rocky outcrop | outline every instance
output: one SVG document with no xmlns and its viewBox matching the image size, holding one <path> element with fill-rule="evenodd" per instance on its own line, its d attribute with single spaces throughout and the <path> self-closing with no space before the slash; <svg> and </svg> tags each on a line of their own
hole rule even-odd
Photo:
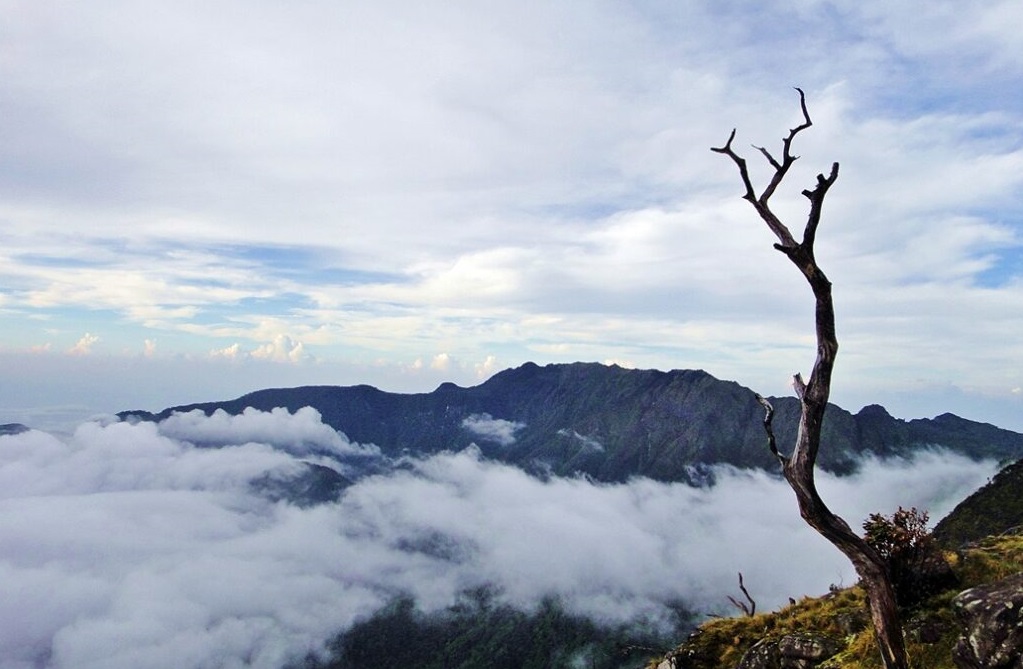
<svg viewBox="0 0 1023 669">
<path fill-rule="evenodd" d="M 764 638 L 754 644 L 743 655 L 735 669 L 812 669 L 839 652 L 843 646 L 840 641 L 824 634 L 814 633 L 786 634 L 777 638 Z M 658 665 L 658 669 L 684 669 L 694 664 L 695 657 L 693 649 L 684 644 Z"/>
<path fill-rule="evenodd" d="M 778 669 L 780 666 L 780 657 L 777 640 L 767 639 L 762 639 L 756 643 L 745 652 L 735 669 Z"/>
<path fill-rule="evenodd" d="M 753 645 L 743 656 L 735 669 L 811 669 L 838 653 L 843 646 L 840 642 L 826 635 L 813 633 L 803 633 L 801 634 L 788 634 L 776 640 L 764 639 Z"/>
<path fill-rule="evenodd" d="M 954 663 L 961 669 L 1018 669 L 1023 666 L 1023 572 L 996 582 L 972 588 L 961 593 L 953 600 L 953 610 L 963 629 L 963 633 L 953 651 Z"/>
</svg>

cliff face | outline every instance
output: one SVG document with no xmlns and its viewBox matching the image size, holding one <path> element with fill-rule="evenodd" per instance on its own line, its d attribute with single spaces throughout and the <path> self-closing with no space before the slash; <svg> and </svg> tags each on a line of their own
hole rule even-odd
<svg viewBox="0 0 1023 669">
<path fill-rule="evenodd" d="M 428 394 L 393 394 L 364 385 L 347 387 L 323 386 L 260 390 L 234 400 L 172 407 L 157 414 L 124 412 L 143 419 L 163 419 L 175 411 L 201 410 L 208 414 L 220 409 L 236 415 L 249 406 L 258 409 L 315 407 L 327 423 L 356 442 L 377 444 L 385 454 L 430 453 L 477 444 L 486 455 L 530 470 L 561 475 L 582 473 L 604 481 L 619 481 L 638 474 L 661 480 L 699 480 L 704 466 L 723 462 L 742 467 L 776 467 L 765 445 L 761 409 L 752 390 L 697 370 L 631 370 L 591 363 L 540 366 L 530 363 L 500 373 L 478 386 L 466 388 L 447 383 Z M 878 406 L 867 407 L 855 415 L 833 405 L 826 416 L 820 466 L 836 472 L 848 471 L 859 454 L 867 451 L 887 455 L 907 453 L 928 446 L 939 446 L 974 457 L 1023 458 L 1023 435 L 947 414 L 931 420 L 900 421 Z M 799 407 L 796 398 L 773 398 L 776 409 L 775 428 L 781 448 L 794 441 Z"/>
</svg>

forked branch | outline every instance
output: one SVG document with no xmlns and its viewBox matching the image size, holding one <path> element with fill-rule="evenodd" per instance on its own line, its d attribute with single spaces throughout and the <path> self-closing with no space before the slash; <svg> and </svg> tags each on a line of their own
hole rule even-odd
<svg viewBox="0 0 1023 669">
<path fill-rule="evenodd" d="M 803 123 L 790 130 L 784 139 L 780 161 L 763 147 L 755 147 L 765 158 L 774 170 L 769 183 L 759 197 L 755 194 L 745 160 L 731 148 L 737 131 L 732 131 L 725 145 L 711 149 L 729 157 L 737 166 L 745 190 L 744 199 L 748 200 L 778 239 L 775 248 L 783 252 L 805 277 L 814 295 L 817 354 L 809 379 L 805 383 L 799 374 L 794 375 L 793 386 L 800 401 L 801 411 L 795 446 L 789 457 L 779 454 L 772 426 L 774 411 L 770 403 L 758 394 L 757 400 L 765 409 L 764 425 L 771 453 L 781 461 L 783 475 L 795 493 L 802 518 L 850 559 L 864 583 L 883 664 L 888 669 L 909 669 L 897 608 L 886 565 L 878 553 L 851 529 L 845 521 L 830 510 L 819 496 L 814 479 L 814 468 L 821 440 L 823 421 L 829 398 L 832 372 L 838 349 L 831 284 L 815 259 L 814 246 L 825 195 L 838 178 L 839 164 L 834 162 L 828 175 L 818 174 L 814 188 L 802 191 L 811 203 L 801 242 L 797 243 L 789 230 L 770 209 L 770 200 L 797 157 L 792 154 L 792 142 L 799 133 L 812 125 L 802 89 L 799 93 Z M 732 598 L 733 605 L 746 609 Z"/>
<path fill-rule="evenodd" d="M 742 572 L 738 572 L 739 587 L 749 604 L 740 601 L 729 595 L 727 598 L 731 604 L 742 611 L 746 617 L 754 617 L 756 610 L 756 603 L 750 595 L 744 585 Z"/>
<path fill-rule="evenodd" d="M 801 88 L 796 88 L 800 96 L 800 106 L 803 116 L 803 122 L 790 130 L 788 134 L 783 140 L 783 150 L 780 162 L 764 147 L 755 147 L 775 170 L 764 191 L 758 197 L 749 175 L 747 162 L 733 150 L 732 145 L 737 130 L 733 129 L 726 143 L 720 147 L 711 147 L 712 151 L 724 154 L 733 160 L 739 169 L 741 179 L 746 191 L 743 197 L 750 202 L 778 239 L 780 243 L 775 247 L 784 252 L 789 253 L 798 246 L 790 231 L 770 209 L 769 201 L 794 162 L 799 158 L 791 153 L 792 143 L 797 134 L 813 125 L 807 110 L 804 93 Z M 837 162 L 833 168 L 832 183 L 837 177 Z"/>
</svg>

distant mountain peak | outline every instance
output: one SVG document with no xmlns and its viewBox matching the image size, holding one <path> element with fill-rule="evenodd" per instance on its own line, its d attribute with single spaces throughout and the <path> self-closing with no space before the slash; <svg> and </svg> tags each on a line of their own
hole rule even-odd
<svg viewBox="0 0 1023 669">
<path fill-rule="evenodd" d="M 892 417 L 885 407 L 878 404 L 870 404 L 865 406 L 856 414 L 858 417 L 873 418 L 890 418 Z"/>
<path fill-rule="evenodd" d="M 29 431 L 31 428 L 20 423 L 9 423 L 5 424 L 0 424 L 0 436 L 9 435 L 17 435 Z"/>
<path fill-rule="evenodd" d="M 661 480 L 691 480 L 693 470 L 719 463 L 776 470 L 778 465 L 767 447 L 762 427 L 762 411 L 753 391 L 734 382 L 719 380 L 703 370 L 641 370 L 590 362 L 538 365 L 529 361 L 519 367 L 503 370 L 480 385 L 465 388 L 446 382 L 430 393 L 394 394 L 368 386 L 316 386 L 256 391 L 234 400 L 173 407 L 154 415 L 136 411 L 121 414 L 143 420 L 161 420 L 176 411 L 199 409 L 208 414 L 219 408 L 234 415 L 249 407 L 267 411 L 280 406 L 295 411 L 307 405 L 319 411 L 324 422 L 359 443 L 375 444 L 387 455 L 457 450 L 476 444 L 484 455 L 533 470 L 563 475 L 584 474 L 599 480 L 620 481 L 639 474 Z M 832 404 L 825 417 L 824 437 L 819 462 L 823 468 L 841 473 L 851 471 L 862 452 L 901 456 L 923 447 L 941 447 L 977 458 L 1017 459 L 1023 456 L 1023 435 L 946 414 L 932 420 L 903 421 L 892 417 L 881 405 L 868 405 L 854 415 Z M 796 398 L 776 398 L 775 432 L 780 444 L 794 442 L 799 410 Z M 493 426 L 517 426 L 500 439 L 483 439 L 464 426 L 476 416 L 489 416 Z M 565 437 L 576 434 L 585 436 L 585 440 Z"/>
</svg>

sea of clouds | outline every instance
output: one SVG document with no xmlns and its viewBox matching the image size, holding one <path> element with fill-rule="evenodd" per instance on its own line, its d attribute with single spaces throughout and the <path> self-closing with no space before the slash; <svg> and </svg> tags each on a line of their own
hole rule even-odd
<svg viewBox="0 0 1023 669">
<path fill-rule="evenodd" d="M 739 570 L 761 610 L 856 579 L 844 557 L 800 521 L 792 494 L 783 481 L 764 472 L 718 467 L 713 487 L 701 488 L 638 479 L 622 484 L 599 484 L 582 478 L 540 480 L 510 466 L 485 460 L 476 449 L 408 460 L 388 473 L 362 477 L 337 502 L 306 508 L 262 497 L 249 481 L 267 473 L 286 477 L 302 470 L 302 462 L 341 463 L 348 457 L 380 457 L 375 446 L 354 444 L 322 422 L 317 411 L 247 411 L 241 416 L 182 414 L 158 424 L 98 420 L 82 424 L 69 437 L 34 431 L 0 437 L 0 669 L 35 668 L 277 667 L 323 649 L 328 640 L 400 594 L 411 594 L 425 611 L 449 606 L 465 588 L 493 584 L 506 602 L 528 609 L 545 596 L 559 596 L 568 609 L 607 622 L 668 619 L 670 607 L 680 600 L 699 612 L 728 613 L 727 595 L 736 593 Z M 925 451 L 911 460 L 864 459 L 856 475 L 840 478 L 820 473 L 821 495 L 855 527 L 870 513 L 917 505 L 937 519 L 996 472 L 996 463 Z"/>
</svg>

